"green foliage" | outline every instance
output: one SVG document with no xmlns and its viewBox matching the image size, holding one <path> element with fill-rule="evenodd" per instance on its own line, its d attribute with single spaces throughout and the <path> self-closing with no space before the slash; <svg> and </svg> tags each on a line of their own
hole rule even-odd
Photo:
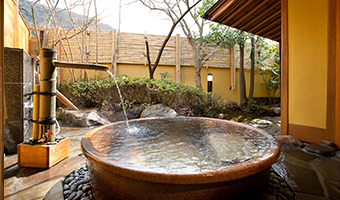
<svg viewBox="0 0 340 200">
<path fill-rule="evenodd" d="M 258 47 L 257 50 L 258 60 L 255 61 L 261 66 L 265 66 L 264 61 L 274 56 L 276 64 L 277 63 L 279 63 L 279 54 L 277 46 L 273 43 L 269 43 L 268 41 L 261 37 L 258 37 L 256 42 Z"/>
<path fill-rule="evenodd" d="M 218 1 L 216 0 L 206 0 L 202 1 L 201 7 L 200 5 L 197 9 L 196 17 L 198 18 L 205 14 L 211 7 L 213 5 Z"/>
<path fill-rule="evenodd" d="M 248 38 L 248 33 L 220 24 L 213 23 L 209 25 L 209 27 L 210 31 L 205 35 L 203 37 L 203 42 L 208 45 L 218 45 L 222 48 L 226 48 L 228 49 L 232 48 L 236 44 L 243 46 Z M 196 35 L 195 37 L 196 41 L 198 38 Z"/>
<path fill-rule="evenodd" d="M 270 44 L 263 39 L 258 40 L 258 45 L 259 47 L 257 53 L 259 58 L 255 61 L 259 64 L 259 67 L 255 72 L 263 77 L 264 83 L 260 84 L 266 86 L 266 89 L 270 91 L 276 90 L 281 87 L 280 86 L 280 73 L 281 75 L 279 61 L 280 63 L 279 57 L 279 53 L 276 45 L 274 44 Z M 274 56 L 275 62 L 272 66 L 269 66 L 265 65 L 264 61 L 270 58 Z M 267 84 L 267 78 L 265 77 L 270 76 Z"/>
<path fill-rule="evenodd" d="M 263 39 L 261 41 L 261 38 L 258 42 L 258 46 L 262 47 L 257 49 L 259 50 L 257 52 L 258 56 L 258 60 L 255 61 L 259 64 L 259 68 L 255 70 L 255 74 L 259 74 L 262 76 L 263 82 L 261 85 L 265 86 L 268 96 L 269 102 L 272 106 L 273 104 L 269 90 L 270 91 L 274 91 L 274 96 L 276 92 L 276 91 L 281 89 L 280 88 L 281 84 L 280 79 L 281 76 L 279 54 L 277 47 L 275 44 L 270 44 Z M 265 65 L 264 61 L 272 57 L 274 56 L 275 62 L 272 66 L 269 66 Z M 269 79 L 268 81 L 268 77 L 269 75 Z"/>
<path fill-rule="evenodd" d="M 162 77 L 160 78 L 163 79 L 163 80 L 169 78 L 171 78 L 172 77 L 170 73 L 168 72 L 163 72 L 165 73 L 160 73 L 158 74 Z"/>
<path fill-rule="evenodd" d="M 179 84 L 171 81 L 163 80 L 156 80 L 142 77 L 136 78 L 131 78 L 125 75 L 123 75 L 116 78 L 118 84 L 121 90 L 124 101 L 124 106 L 131 108 L 138 106 L 144 109 L 152 104 L 163 103 L 171 107 L 176 107 L 178 112 L 183 115 L 192 116 L 215 116 L 219 114 L 238 106 L 236 105 L 224 100 L 217 94 L 205 92 L 203 89 Z M 58 88 L 62 93 L 76 105 L 81 108 L 84 107 L 96 107 L 105 110 L 114 110 L 118 108 L 122 105 L 114 81 L 108 78 L 103 79 L 92 79 L 88 81 L 84 80 L 79 81 L 74 84 L 72 82 L 61 84 Z"/>
<path fill-rule="evenodd" d="M 262 83 L 260 84 L 266 86 L 267 84 L 267 89 L 270 91 L 278 89 L 280 86 L 280 67 L 278 63 L 276 63 L 272 66 L 264 66 L 260 67 L 256 70 L 257 74 L 259 74 L 263 76 L 268 75 L 270 75 L 270 77 L 268 81 L 268 84 Z"/>
</svg>

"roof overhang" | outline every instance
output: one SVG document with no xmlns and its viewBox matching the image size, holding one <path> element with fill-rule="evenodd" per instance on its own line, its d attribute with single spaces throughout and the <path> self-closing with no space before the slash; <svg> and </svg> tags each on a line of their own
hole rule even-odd
<svg viewBox="0 0 340 200">
<path fill-rule="evenodd" d="M 205 19 L 209 20 L 232 27 L 238 29 L 261 36 L 267 38 L 280 42 L 281 40 L 281 0 L 218 0 L 202 17 Z"/>
</svg>

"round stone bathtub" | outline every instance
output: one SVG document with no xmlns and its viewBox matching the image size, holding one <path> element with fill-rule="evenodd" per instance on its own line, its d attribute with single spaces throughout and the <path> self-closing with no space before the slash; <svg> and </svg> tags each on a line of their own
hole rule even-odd
<svg viewBox="0 0 340 200">
<path fill-rule="evenodd" d="M 275 138 L 264 131 L 250 126 L 230 121 L 207 118 L 183 117 L 174 117 L 172 118 L 148 118 L 129 121 L 130 129 L 128 129 L 125 122 L 114 123 L 96 128 L 84 135 L 81 141 L 81 148 L 88 161 L 95 200 L 118 199 L 195 199 L 265 199 L 268 182 L 270 167 L 279 157 L 280 148 Z M 233 142 L 235 146 L 229 146 Z M 233 152 L 229 156 L 229 151 Z"/>
</svg>

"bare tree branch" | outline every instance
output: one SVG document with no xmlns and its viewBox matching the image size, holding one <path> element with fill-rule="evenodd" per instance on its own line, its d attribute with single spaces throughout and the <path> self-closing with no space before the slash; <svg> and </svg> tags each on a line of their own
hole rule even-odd
<svg viewBox="0 0 340 200">
<path fill-rule="evenodd" d="M 114 54 L 112 60 L 111 69 L 111 73 L 115 76 L 117 76 L 117 74 L 114 74 L 114 62 L 115 62 L 118 49 L 119 41 L 120 37 L 121 17 L 121 4 L 122 0 L 120 0 L 119 5 L 119 16 L 118 31 L 116 45 Z"/>
<path fill-rule="evenodd" d="M 56 29 L 57 34 L 59 41 L 60 39 L 60 43 L 62 46 L 64 51 L 68 62 L 69 62 L 69 58 L 67 52 L 63 43 L 61 39 L 61 37 L 59 31 L 57 29 L 56 21 L 54 17 L 53 12 L 52 12 L 50 3 L 52 3 L 48 0 L 46 2 L 48 6 L 49 10 L 51 14 L 55 29 Z M 69 69 L 73 82 L 74 84 L 75 82 L 75 78 L 76 77 L 72 76 L 72 72 L 71 69 Z"/>
<path fill-rule="evenodd" d="M 94 18 L 91 18 L 87 24 L 84 25 L 86 26 L 84 26 L 78 31 L 75 30 L 77 29 L 73 29 L 77 32 L 73 34 L 74 35 L 68 36 L 68 38 L 68 39 L 72 39 L 74 37 L 83 32 L 91 25 L 94 20 Z M 67 37 L 64 37 L 63 38 L 56 40 L 56 42 L 54 43 L 52 47 L 54 47 L 61 41 L 59 40 L 63 40 L 67 39 L 67 38 Z"/>
<path fill-rule="evenodd" d="M 53 7 L 53 9 L 56 14 L 61 26 L 67 41 L 68 45 L 71 58 L 71 62 L 75 61 L 73 59 L 73 55 L 71 47 L 68 36 L 66 32 L 61 19 L 58 13 L 59 12 L 57 12 L 55 7 Z M 51 1 L 49 0 L 47 1 L 52 5 Z M 53 13 L 52 14 L 53 16 Z"/>
<path fill-rule="evenodd" d="M 38 33 L 36 22 L 34 11 L 34 9 L 35 5 L 41 0 L 38 0 L 34 2 L 32 6 L 31 4 L 31 9 L 33 21 L 34 26 L 35 30 L 36 36 L 38 47 L 38 51 L 39 51 L 41 47 L 40 43 L 40 39 Z"/>
<path fill-rule="evenodd" d="M 157 57 L 155 62 L 152 67 L 149 54 L 149 45 L 147 39 L 148 38 L 145 38 L 146 48 L 146 56 L 148 61 L 150 77 L 152 79 L 155 71 L 160 61 L 163 51 L 171 36 L 178 23 L 180 23 L 187 13 L 189 13 L 191 9 L 195 7 L 201 0 L 199 0 L 191 6 L 187 8 L 187 9 L 184 13 L 179 16 L 174 12 L 172 8 L 177 5 L 179 7 L 178 2 L 172 6 L 167 2 L 163 1 L 167 6 L 168 9 L 161 8 L 157 8 L 154 3 L 154 1 L 148 1 L 149 3 L 144 2 L 146 1 L 140 0 L 144 5 L 148 7 L 152 10 L 159 10 L 166 13 L 172 20 L 173 24 L 167 36 L 164 40 L 160 49 Z M 174 16 L 171 15 L 172 12 Z"/>
<path fill-rule="evenodd" d="M 210 58 L 214 56 L 217 52 L 221 50 L 222 49 L 218 48 L 214 50 L 214 52 L 209 55 L 202 63 L 202 65 L 203 65 L 210 60 Z M 206 53 L 205 55 L 207 55 Z"/>
<path fill-rule="evenodd" d="M 182 16 L 177 19 L 177 20 L 172 26 L 167 36 L 163 42 L 163 43 L 160 50 L 155 62 L 154 66 L 157 66 L 159 62 L 163 51 L 172 34 L 172 33 L 177 25 L 191 9 L 197 5 L 201 0 L 198 0 L 195 4 L 190 7 L 184 12 Z M 154 68 L 153 71 L 155 70 Z"/>
</svg>

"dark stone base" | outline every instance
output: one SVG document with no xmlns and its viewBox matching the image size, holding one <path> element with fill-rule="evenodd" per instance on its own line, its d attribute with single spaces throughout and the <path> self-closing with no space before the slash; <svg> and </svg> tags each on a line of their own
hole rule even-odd
<svg viewBox="0 0 340 200">
<path fill-rule="evenodd" d="M 12 121 L 7 120 L 4 126 L 4 150 L 6 155 L 11 154 L 16 154 L 17 152 L 17 145 L 23 142 L 24 141 L 23 137 L 23 127 L 22 120 L 18 119 L 20 120 L 10 120 Z"/>
</svg>

